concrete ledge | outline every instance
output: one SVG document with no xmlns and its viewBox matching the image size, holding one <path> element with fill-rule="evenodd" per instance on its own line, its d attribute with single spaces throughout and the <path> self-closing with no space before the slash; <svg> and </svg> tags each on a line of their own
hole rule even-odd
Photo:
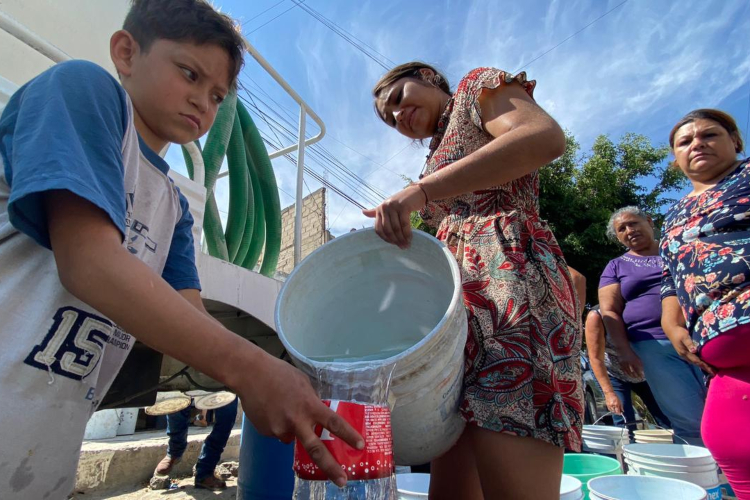
<svg viewBox="0 0 750 500">
<path fill-rule="evenodd" d="M 152 432 L 140 432 L 130 436 L 120 436 L 110 439 L 84 441 L 78 466 L 75 492 L 100 492 L 146 482 L 150 479 L 157 464 L 166 454 L 168 439 L 164 430 Z M 173 469 L 172 476 L 186 476 L 192 474 L 192 468 L 198 458 L 203 441 L 212 428 L 202 428 L 190 427 L 187 448 L 180 463 Z M 241 428 L 234 427 L 222 456 L 222 461 L 239 459 Z"/>
</svg>

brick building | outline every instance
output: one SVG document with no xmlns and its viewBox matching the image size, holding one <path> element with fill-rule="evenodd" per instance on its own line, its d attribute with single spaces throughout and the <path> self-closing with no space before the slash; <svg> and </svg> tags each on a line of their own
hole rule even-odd
<svg viewBox="0 0 750 500">
<path fill-rule="evenodd" d="M 303 198 L 302 227 L 302 259 L 308 255 L 317 248 L 334 238 L 326 228 L 326 188 L 321 188 Z M 288 275 L 294 267 L 294 237 L 295 215 L 295 206 L 294 204 L 282 210 L 281 215 L 282 230 L 281 249 L 277 269 L 277 275 L 282 278 Z"/>
</svg>

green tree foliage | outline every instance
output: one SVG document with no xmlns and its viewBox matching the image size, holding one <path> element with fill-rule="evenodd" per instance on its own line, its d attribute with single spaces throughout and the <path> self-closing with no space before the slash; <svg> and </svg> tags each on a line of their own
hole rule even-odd
<svg viewBox="0 0 750 500">
<path fill-rule="evenodd" d="M 678 170 L 671 168 L 666 160 L 669 154 L 668 146 L 655 146 L 644 136 L 631 133 L 625 134 L 616 144 L 607 136 L 601 135 L 595 141 L 589 154 L 580 155 L 580 146 L 572 135 L 566 132 L 566 150 L 564 155 L 540 170 L 540 215 L 548 221 L 563 250 L 569 264 L 587 277 L 587 302 L 597 303 L 597 287 L 600 275 L 609 260 L 623 253 L 625 248 L 606 237 L 607 222 L 613 211 L 627 205 L 639 206 L 652 215 L 657 229 L 661 226 L 663 210 L 675 201 L 669 194 L 685 186 L 686 180 Z M 646 188 L 646 180 L 650 178 L 654 187 Z"/>
<path fill-rule="evenodd" d="M 686 180 L 679 170 L 670 167 L 666 160 L 669 154 L 668 146 L 655 146 L 645 136 L 631 133 L 626 134 L 616 143 L 606 135 L 598 136 L 588 154 L 581 154 L 580 145 L 570 133 L 566 131 L 566 150 L 562 156 L 540 170 L 540 210 L 542 218 L 547 220 L 564 252 L 567 262 L 587 278 L 587 303 L 597 304 L 597 289 L 600 275 L 608 261 L 625 252 L 623 246 L 608 239 L 606 235 L 607 222 L 613 211 L 624 206 L 633 205 L 641 207 L 653 216 L 657 231 L 662 226 L 663 210 L 676 200 L 668 195 L 685 186 Z M 434 230 L 425 225 L 416 212 L 411 215 L 412 227 L 434 234 Z M 646 179 L 652 179 L 653 187 L 646 187 Z"/>
</svg>

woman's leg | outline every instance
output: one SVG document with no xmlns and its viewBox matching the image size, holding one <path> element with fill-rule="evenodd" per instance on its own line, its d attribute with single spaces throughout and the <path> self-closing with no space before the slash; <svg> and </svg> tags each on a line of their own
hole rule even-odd
<svg viewBox="0 0 750 500">
<path fill-rule="evenodd" d="M 702 359 L 717 369 L 717 374 L 711 381 L 702 424 L 702 431 L 705 443 L 726 476 L 739 499 L 750 499 L 750 326 L 741 326 L 722 334 L 706 343 L 700 353 Z"/>
<path fill-rule="evenodd" d="M 465 432 L 470 437 L 483 494 L 486 499 L 543 500 L 558 500 L 563 466 L 564 449 L 541 440 L 496 432 L 475 426 L 469 426 Z M 454 496 L 454 500 L 474 497 Z"/>
<path fill-rule="evenodd" d="M 701 419 L 707 390 L 703 381 L 703 375 L 699 369 L 680 358 L 669 340 L 645 340 L 631 343 L 633 349 L 642 361 L 646 378 L 660 407 L 670 420 L 675 433 L 692 444 L 703 445 L 700 432 Z"/>
<path fill-rule="evenodd" d="M 654 418 L 657 424 L 662 427 L 667 429 L 671 428 L 671 423 L 669 419 L 662 411 L 652 392 L 648 383 L 644 381 L 636 384 L 632 384 L 632 389 L 641 399 L 648 410 Z"/>
<path fill-rule="evenodd" d="M 430 483 L 429 496 L 430 500 L 454 500 L 458 499 L 475 500 L 483 500 L 482 490 L 470 438 L 467 431 L 474 425 L 467 425 L 466 429 L 457 442 L 449 451 L 431 462 L 430 473 Z"/>
</svg>

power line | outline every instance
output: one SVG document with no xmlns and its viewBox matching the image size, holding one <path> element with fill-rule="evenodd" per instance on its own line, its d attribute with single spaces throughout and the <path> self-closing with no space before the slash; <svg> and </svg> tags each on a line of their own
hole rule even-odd
<svg viewBox="0 0 750 500">
<path fill-rule="evenodd" d="M 361 208 L 365 207 L 340 188 L 329 181 L 306 165 L 302 167 L 306 173 L 334 192 L 339 195 L 347 201 Z M 291 154 L 289 153 L 284 155 L 293 165 L 297 166 L 296 158 Z M 289 135 L 294 135 L 291 131 L 282 126 L 282 131 Z M 262 113 L 262 111 L 256 108 L 248 101 L 245 102 L 254 110 Z M 281 149 L 274 144 L 270 143 L 275 149 Z M 334 172 L 330 172 L 335 176 L 341 180 Z"/>
<path fill-rule="evenodd" d="M 346 32 L 332 21 L 327 18 L 311 7 L 302 4 L 302 0 L 291 0 L 303 10 L 322 24 L 363 53 L 366 56 L 386 70 L 391 68 L 369 52 L 362 46 L 363 42 L 350 33 Z M 371 50 L 392 64 L 395 65 L 392 61 L 372 48 Z"/>
<path fill-rule="evenodd" d="M 249 35 L 259 30 L 286 13 L 291 10 L 298 6 L 301 6 L 304 0 L 299 0 L 300 3 L 296 3 L 291 7 L 285 10 L 260 26 L 251 31 L 246 34 Z"/>
<path fill-rule="evenodd" d="M 352 190 L 369 203 L 374 203 L 385 197 L 385 193 L 372 186 L 363 179 L 355 174 L 349 169 L 329 151 L 320 145 L 316 144 L 308 147 L 311 156 L 317 163 Z M 285 126 L 262 110 L 256 103 L 248 103 L 251 109 L 262 117 L 266 124 L 273 129 L 277 129 L 293 140 L 297 139 L 293 131 L 294 125 L 274 111 L 273 108 L 268 107 L 273 112 L 287 125 Z M 261 98 L 260 102 L 269 107 Z M 270 119 L 276 126 L 275 128 L 269 121 Z M 362 187 L 367 191 L 361 191 Z"/>
<path fill-rule="evenodd" d="M 603 14 L 586 25 L 554 46 L 530 61 L 522 65 L 513 72 L 517 73 L 524 68 L 547 54 L 563 44 L 609 14 L 629 1 L 630 0 L 624 0 L 622 2 Z"/>
<path fill-rule="evenodd" d="M 243 27 L 250 22 L 276 7 L 277 6 L 285 2 L 287 0 L 280 0 L 280 1 L 276 3 L 270 7 L 264 10 L 258 14 L 249 19 L 245 21 L 241 24 L 241 27 Z"/>
</svg>

